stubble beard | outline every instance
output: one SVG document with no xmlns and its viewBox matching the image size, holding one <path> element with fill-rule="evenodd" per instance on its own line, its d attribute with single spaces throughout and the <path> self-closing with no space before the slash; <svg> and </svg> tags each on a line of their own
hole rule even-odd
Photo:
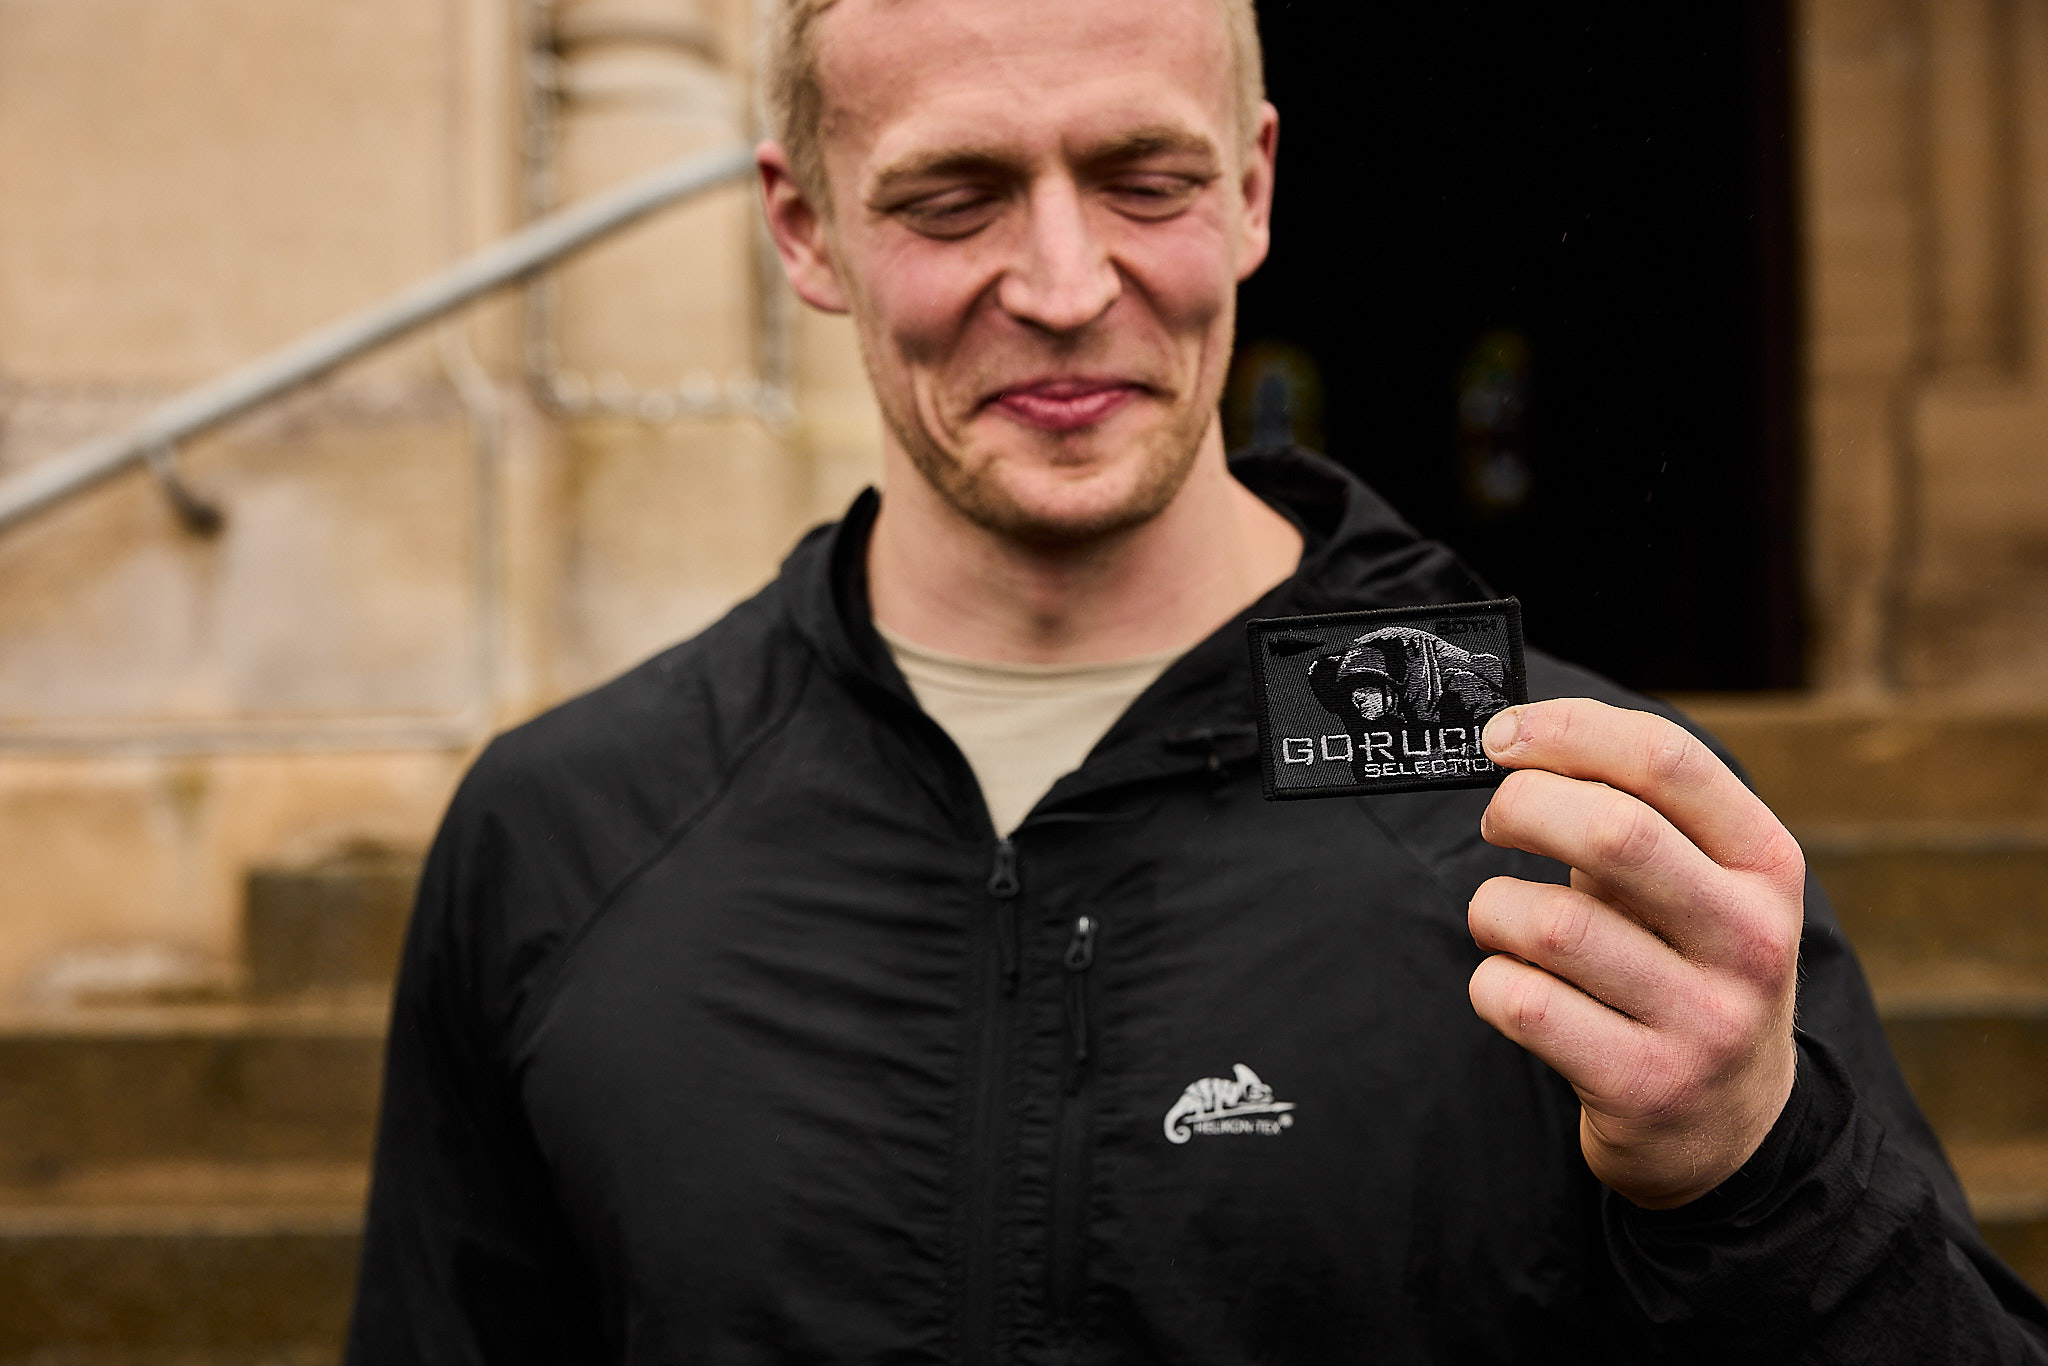
<svg viewBox="0 0 2048 1366">
<path fill-rule="evenodd" d="M 1129 479 L 1122 495 L 1104 500 L 1081 498 L 1081 508 L 1039 507 L 1020 497 L 1003 471 L 1007 462 L 998 457 L 969 462 L 941 447 L 914 424 L 890 421 L 895 437 L 922 477 L 954 510 L 978 527 L 1004 540 L 1044 549 L 1073 548 L 1108 539 L 1152 520 L 1169 506 L 1189 477 L 1207 429 L 1206 413 L 1175 414 L 1175 420 L 1137 436 L 1144 448 L 1091 478 Z M 1130 477 L 1117 467 L 1136 463 Z"/>
</svg>

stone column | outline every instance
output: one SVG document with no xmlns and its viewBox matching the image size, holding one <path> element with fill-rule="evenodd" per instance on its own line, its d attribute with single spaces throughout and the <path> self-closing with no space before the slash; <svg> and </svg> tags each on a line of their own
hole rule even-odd
<svg viewBox="0 0 2048 1366">
<path fill-rule="evenodd" d="M 1933 365 L 1915 399 L 1913 441 L 1917 467 L 1916 545 L 1901 631 L 1903 676 L 1913 687 L 2001 699 L 2048 697 L 2048 496 L 2048 290 L 2041 281 L 2048 268 L 2048 3 L 2043 0 L 1927 0 L 1933 63 L 1928 105 L 1927 213 L 1932 224 Z"/>
<path fill-rule="evenodd" d="M 2018 339 L 2021 299 L 2015 280 L 2016 223 L 2013 66 L 2009 0 L 1944 0 L 1927 13 L 1928 65 L 1925 150 L 1932 236 L 1934 363 L 1944 371 L 1985 370 L 2010 366 Z"/>
<path fill-rule="evenodd" d="M 1807 578 L 1813 628 L 1809 674 L 1818 690 L 1840 694 L 1876 694 L 1894 678 L 1893 622 L 1908 472 L 1906 386 L 1919 358 L 1919 317 L 1925 309 L 1917 269 L 1923 245 L 1916 203 L 1918 114 L 1922 56 L 1916 0 L 1804 0 L 1797 11 L 1801 97 L 1807 328 Z"/>
<path fill-rule="evenodd" d="M 558 276 L 551 330 L 559 395 L 602 399 L 600 406 L 570 403 L 561 417 L 566 463 L 567 525 L 561 679 L 569 689 L 594 682 L 701 628 L 770 577 L 801 528 L 801 461 L 782 433 L 744 412 L 705 415 L 676 399 L 755 378 L 758 368 L 759 279 L 753 186 L 742 183 L 672 209 L 573 263 Z M 558 202 L 581 198 L 673 158 L 734 144 L 747 134 L 743 23 L 710 0 L 557 0 L 550 29 L 557 74 L 552 165 Z"/>
<path fill-rule="evenodd" d="M 554 323 L 560 366 L 593 381 L 642 389 L 670 387 L 694 375 L 736 380 L 752 373 L 756 291 L 750 197 L 742 190 L 725 190 L 673 210 L 564 268 L 559 277 Z M 730 43 L 705 0 L 556 0 L 551 38 L 557 56 L 557 111 L 551 169 L 558 202 L 572 202 L 678 157 L 739 142 L 747 132 L 745 89 L 723 65 Z"/>
</svg>

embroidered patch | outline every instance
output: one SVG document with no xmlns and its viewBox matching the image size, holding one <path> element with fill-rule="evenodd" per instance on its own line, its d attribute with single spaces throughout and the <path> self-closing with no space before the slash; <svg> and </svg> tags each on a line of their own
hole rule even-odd
<svg viewBox="0 0 2048 1366">
<path fill-rule="evenodd" d="M 1167 1141 L 1183 1145 L 1196 1135 L 1218 1136 L 1237 1134 L 1276 1136 L 1292 1126 L 1294 1103 L 1277 1100 L 1272 1088 L 1245 1064 L 1233 1064 L 1234 1078 L 1203 1078 L 1188 1086 L 1164 1117 L 1163 1128 Z"/>
<path fill-rule="evenodd" d="M 1512 598 L 1494 601 L 1256 620 L 1248 623 L 1265 794 L 1271 800 L 1497 784 L 1506 774 L 1485 756 L 1478 739 L 1487 719 L 1507 706 L 1528 701 L 1519 602 Z"/>
</svg>

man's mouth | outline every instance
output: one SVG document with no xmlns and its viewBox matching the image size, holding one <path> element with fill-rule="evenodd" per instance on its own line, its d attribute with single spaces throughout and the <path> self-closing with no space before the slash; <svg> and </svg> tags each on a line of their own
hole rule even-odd
<svg viewBox="0 0 2048 1366">
<path fill-rule="evenodd" d="M 1001 390 L 988 401 L 988 406 L 1025 425 L 1053 433 L 1070 432 L 1098 424 L 1144 393 L 1144 387 L 1129 380 L 1063 377 L 1035 381 Z"/>
</svg>

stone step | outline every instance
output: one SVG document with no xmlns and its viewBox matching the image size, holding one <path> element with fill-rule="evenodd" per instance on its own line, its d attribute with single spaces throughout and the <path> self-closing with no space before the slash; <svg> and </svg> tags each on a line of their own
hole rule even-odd
<svg viewBox="0 0 2048 1366">
<path fill-rule="evenodd" d="M 339 1357 L 356 1276 L 367 1169 L 356 1162 L 229 1164 L 157 1162 L 75 1167 L 61 1176 L 0 1186 L 0 1366 L 300 1366 L 331 1366 Z"/>
<path fill-rule="evenodd" d="M 1876 988 L 1882 993 L 1928 996 L 2048 991 L 2048 825 L 1923 822 L 1811 827 L 1798 831 L 1810 865 L 1825 887 Z"/>
<path fill-rule="evenodd" d="M 419 859 L 385 850 L 357 850 L 307 869 L 254 869 L 247 878 L 244 926 L 248 987 L 256 996 L 273 997 L 297 993 L 387 989 L 395 975 L 404 932 L 420 870 Z"/>
<path fill-rule="evenodd" d="M 1942 705 L 1915 699 L 1860 705 L 1792 698 L 1745 699 L 1721 695 L 1672 699 L 1721 739 L 1747 768 L 1759 792 L 1792 827 L 1850 821 L 1953 820 L 2004 822 L 2048 822 L 2048 767 L 2038 757 L 2048 753 L 2048 708 Z"/>
<path fill-rule="evenodd" d="M 1878 999 L 1886 1030 L 1908 1084 L 1945 1144 L 2048 1140 L 2048 993 L 2000 993 L 1888 993 Z"/>
<path fill-rule="evenodd" d="M 74 1008 L 19 1012 L 0 1020 L 0 1183 L 55 1179 L 74 1168 L 130 1161 L 363 1161 L 370 1152 L 388 1007 L 379 999 Z"/>
<path fill-rule="evenodd" d="M 2038 1291 L 2048 1295 L 2048 1141 L 2026 1141 L 1959 1143 L 1948 1145 L 1948 1153 L 1970 1199 L 1971 1207 L 1989 1245 Z"/>
</svg>

